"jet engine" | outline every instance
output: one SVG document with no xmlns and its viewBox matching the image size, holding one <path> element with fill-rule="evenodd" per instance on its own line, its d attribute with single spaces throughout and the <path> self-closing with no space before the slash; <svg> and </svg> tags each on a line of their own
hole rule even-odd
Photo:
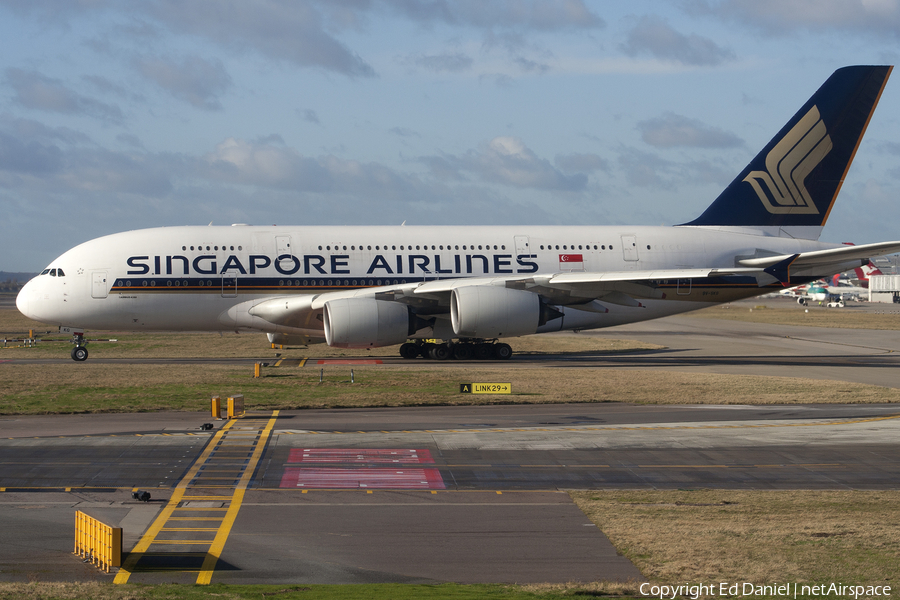
<svg viewBox="0 0 900 600">
<path fill-rule="evenodd" d="M 538 327 L 551 319 L 562 315 L 550 306 L 542 304 L 538 295 L 532 292 L 493 286 L 466 286 L 453 289 L 451 299 L 451 320 L 454 333 L 460 337 L 486 338 L 512 337 L 536 333 Z"/>
<path fill-rule="evenodd" d="M 419 320 L 405 304 L 368 298 L 345 298 L 325 302 L 323 314 L 326 343 L 331 347 L 350 348 L 365 348 L 387 346 L 405 342 L 418 328 Z"/>
</svg>

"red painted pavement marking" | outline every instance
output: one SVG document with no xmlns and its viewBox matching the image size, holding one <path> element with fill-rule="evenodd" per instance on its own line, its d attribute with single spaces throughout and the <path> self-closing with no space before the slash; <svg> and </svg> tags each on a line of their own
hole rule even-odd
<svg viewBox="0 0 900 600">
<path fill-rule="evenodd" d="M 325 489 L 446 489 L 445 485 L 438 469 L 405 469 L 399 470 L 379 468 L 295 468 L 287 467 L 279 487 L 284 488 Z"/>
<path fill-rule="evenodd" d="M 288 464 L 305 463 L 337 463 L 357 465 L 366 464 L 433 464 L 434 461 L 428 449 L 343 449 L 316 448 L 312 449 L 291 449 L 288 460 Z"/>
<path fill-rule="evenodd" d="M 383 361 L 379 359 L 326 359 L 322 360 L 318 360 L 317 364 L 321 365 L 330 364 L 383 364 Z"/>
</svg>

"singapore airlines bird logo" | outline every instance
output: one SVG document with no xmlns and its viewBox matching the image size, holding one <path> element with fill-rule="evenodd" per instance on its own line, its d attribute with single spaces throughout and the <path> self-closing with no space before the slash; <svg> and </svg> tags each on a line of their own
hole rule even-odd
<svg viewBox="0 0 900 600">
<path fill-rule="evenodd" d="M 752 186 L 767 210 L 775 214 L 815 214 L 819 212 L 805 186 L 805 179 L 832 149 L 833 145 L 816 106 L 813 106 L 807 113 L 768 154 L 766 158 L 766 171 L 752 171 L 744 180 Z"/>
</svg>

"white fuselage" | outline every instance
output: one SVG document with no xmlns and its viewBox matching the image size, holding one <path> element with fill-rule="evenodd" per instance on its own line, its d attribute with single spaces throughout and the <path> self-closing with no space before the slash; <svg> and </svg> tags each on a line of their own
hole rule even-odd
<svg viewBox="0 0 900 600">
<path fill-rule="evenodd" d="M 124 232 L 92 240 L 67 251 L 22 289 L 16 304 L 25 315 L 45 323 L 91 329 L 220 331 L 246 328 L 272 332 L 303 332 L 316 338 L 322 330 L 320 321 L 299 327 L 270 326 L 235 308 L 259 299 L 325 293 L 454 278 L 527 276 L 571 271 L 610 272 L 685 269 L 697 267 L 734 267 L 739 258 L 764 254 L 790 254 L 835 247 L 821 242 L 770 235 L 751 229 L 680 227 L 548 227 L 526 226 L 262 227 L 241 225 L 228 227 L 171 227 Z M 774 290 L 751 280 L 705 285 L 701 282 L 669 282 L 669 290 L 659 298 L 642 301 L 640 307 L 608 304 L 605 312 L 581 310 L 572 306 L 563 307 L 564 317 L 549 322 L 538 331 L 596 328 L 655 318 L 764 293 Z M 421 332 L 424 337 L 443 333 L 439 320 L 433 331 Z"/>
</svg>

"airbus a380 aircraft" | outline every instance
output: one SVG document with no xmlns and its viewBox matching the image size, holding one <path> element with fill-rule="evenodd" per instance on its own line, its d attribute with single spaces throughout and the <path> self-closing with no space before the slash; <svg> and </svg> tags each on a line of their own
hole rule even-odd
<svg viewBox="0 0 900 600">
<path fill-rule="evenodd" d="M 871 257 L 900 251 L 900 241 L 851 246 L 817 242 L 892 68 L 884 66 L 857 66 L 838 69 L 698 219 L 675 227 L 589 226 L 567 227 L 514 226 L 356 227 L 171 227 L 126 232 L 95 239 L 68 250 L 22 289 L 16 304 L 24 315 L 74 333 L 73 359 L 86 360 L 83 329 L 261 331 L 274 343 L 322 342 L 341 348 L 370 348 L 402 343 L 401 354 L 409 359 L 427 352 L 434 358 L 509 358 L 512 349 L 498 339 L 551 331 L 591 329 L 656 318 L 749 297 L 828 276 L 866 264 Z M 441 338 L 442 344 L 422 344 L 426 338 Z"/>
</svg>

